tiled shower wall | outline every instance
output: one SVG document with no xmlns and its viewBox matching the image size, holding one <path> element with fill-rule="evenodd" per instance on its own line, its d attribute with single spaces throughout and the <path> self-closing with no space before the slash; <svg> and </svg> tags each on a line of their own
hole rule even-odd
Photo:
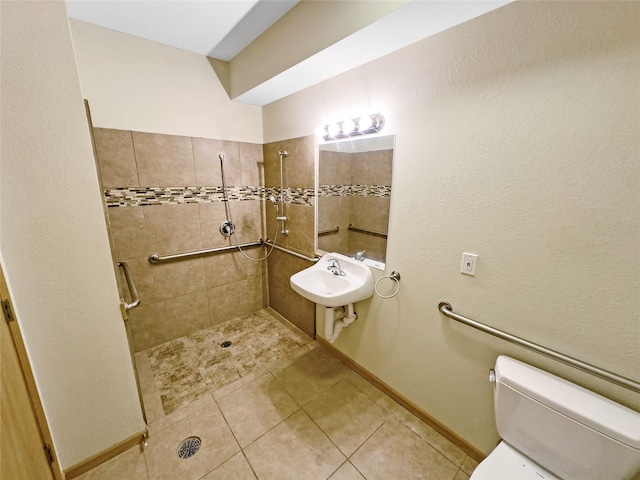
<svg viewBox="0 0 640 480">
<path fill-rule="evenodd" d="M 366 251 L 366 257 L 381 261 L 385 261 L 386 249 L 386 238 L 365 233 L 349 231 L 349 225 L 376 232 L 387 233 L 391 191 L 392 166 L 393 150 L 379 150 L 377 151 L 353 153 L 321 151 L 319 161 L 318 231 L 327 231 L 339 227 L 339 232 L 321 235 L 319 239 L 319 248 L 325 251 L 342 253 L 353 257 L 358 251 Z"/>
<path fill-rule="evenodd" d="M 218 155 L 224 152 L 226 180 L 232 194 L 230 205 L 238 242 L 252 242 L 264 237 L 264 169 L 262 145 L 227 141 L 96 128 L 94 132 L 98 162 L 117 261 L 127 261 L 141 297 L 141 305 L 130 311 L 129 320 L 134 349 L 140 351 L 248 312 L 267 306 L 266 262 L 251 262 L 235 252 L 197 256 L 153 265 L 148 261 L 149 254 L 156 253 L 163 255 L 228 245 L 232 242 L 220 234 L 218 228 L 226 218 L 221 186 L 221 170 Z M 257 257 L 264 249 L 248 249 L 246 254 Z"/>
<path fill-rule="evenodd" d="M 290 235 L 278 234 L 277 241 L 278 245 L 310 257 L 314 256 L 314 214 L 315 136 L 309 136 L 264 144 L 265 174 L 265 184 L 267 188 L 280 189 L 280 170 L 279 151 L 289 152 L 283 163 L 283 173 L 285 189 L 289 200 L 286 205 L 285 214 L 289 219 L 286 225 Z M 312 265 L 313 263 L 274 249 L 268 260 L 268 268 L 269 306 L 311 336 L 315 335 L 315 307 L 313 303 L 300 296 L 291 289 L 289 279 L 291 275 Z M 276 230 L 280 228 L 275 222 L 275 209 L 268 203 L 266 207 L 266 234 L 270 239 L 274 239 Z"/>
</svg>

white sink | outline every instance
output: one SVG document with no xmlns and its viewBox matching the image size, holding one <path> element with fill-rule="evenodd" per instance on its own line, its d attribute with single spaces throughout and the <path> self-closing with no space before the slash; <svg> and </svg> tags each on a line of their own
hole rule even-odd
<svg viewBox="0 0 640 480">
<path fill-rule="evenodd" d="M 352 258 L 336 253 L 330 253 L 325 255 L 314 265 L 291 276 L 290 284 L 294 291 L 315 303 L 329 307 L 336 307 L 351 304 L 363 300 L 372 296 L 374 291 L 374 280 L 373 275 L 369 267 L 363 263 Z M 336 259 L 344 275 L 334 274 L 331 267 Z"/>
</svg>

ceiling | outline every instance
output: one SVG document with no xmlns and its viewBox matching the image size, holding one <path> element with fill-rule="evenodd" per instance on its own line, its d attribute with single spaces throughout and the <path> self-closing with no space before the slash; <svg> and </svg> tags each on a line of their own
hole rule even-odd
<svg viewBox="0 0 640 480">
<path fill-rule="evenodd" d="M 72 18 L 101 26 L 193 52 L 226 61 L 230 60 L 299 2 L 298 0 L 117 0 L 66 0 L 67 14 Z"/>
<path fill-rule="evenodd" d="M 72 18 L 232 63 L 234 58 L 272 26 L 276 28 L 289 28 L 291 24 L 282 19 L 287 13 L 306 2 L 318 0 L 212 0 L 66 0 L 67 14 Z M 271 73 L 250 88 L 231 96 L 235 100 L 258 105 L 267 104 L 387 54 L 422 39 L 497 8 L 513 0 L 486 1 L 482 0 L 459 1 L 455 0 L 400 0 L 380 18 L 369 18 L 364 26 L 356 21 L 352 31 L 330 40 L 330 45 L 310 54 L 302 60 L 297 59 L 275 75 Z M 354 0 L 324 0 L 322 5 L 328 9 Z M 322 35 L 331 34 L 330 27 L 312 33 L 314 42 Z M 380 0 L 358 0 L 360 7 L 370 1 L 372 10 Z M 283 48 L 281 55 L 288 54 Z M 287 18 L 297 18 L 290 14 Z"/>
</svg>

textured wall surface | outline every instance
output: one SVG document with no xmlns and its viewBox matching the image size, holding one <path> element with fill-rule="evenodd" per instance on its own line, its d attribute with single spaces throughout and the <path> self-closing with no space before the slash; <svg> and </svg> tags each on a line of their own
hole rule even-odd
<svg viewBox="0 0 640 480">
<path fill-rule="evenodd" d="M 476 447 L 488 453 L 497 441 L 492 410 L 492 387 L 485 379 L 498 354 L 508 354 L 555 372 L 618 401 L 639 408 L 636 394 L 445 319 L 437 310 L 439 301 L 449 301 L 457 312 L 625 376 L 640 380 L 640 177 L 639 159 L 640 5 L 633 2 L 516 2 L 263 108 L 266 142 L 302 136 L 348 111 L 383 112 L 387 121 L 384 132 L 396 134 L 386 274 L 395 269 L 402 274 L 400 294 L 390 300 L 375 298 L 357 305 L 360 318 L 339 335 L 335 346 Z M 479 254 L 476 277 L 460 274 L 462 252 Z"/>
<path fill-rule="evenodd" d="M 63 2 L 2 2 L 2 105 L 2 174 L 0 181 L 2 194 L 1 231 L 1 253 L 15 308 L 52 435 L 61 468 L 65 469 L 143 431 L 144 427 L 119 301 L 113 264 L 110 253 L 86 115 L 83 104 L 65 10 Z"/>
</svg>

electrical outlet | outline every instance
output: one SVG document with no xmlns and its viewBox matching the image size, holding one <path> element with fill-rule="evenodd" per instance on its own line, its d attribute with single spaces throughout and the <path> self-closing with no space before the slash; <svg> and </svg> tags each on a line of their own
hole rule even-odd
<svg viewBox="0 0 640 480">
<path fill-rule="evenodd" d="M 463 253 L 462 260 L 461 269 L 461 273 L 473 276 L 475 276 L 476 267 L 477 263 L 477 254 Z"/>
</svg>

